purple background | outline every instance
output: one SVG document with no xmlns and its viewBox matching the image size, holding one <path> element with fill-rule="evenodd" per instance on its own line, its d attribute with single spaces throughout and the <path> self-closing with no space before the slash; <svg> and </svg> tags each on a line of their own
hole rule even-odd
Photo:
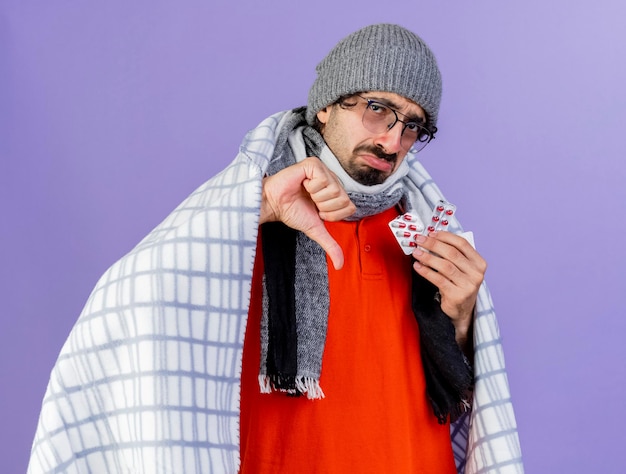
<svg viewBox="0 0 626 474">
<path fill-rule="evenodd" d="M 526 466 L 529 473 L 623 473 L 623 425 L 626 413 L 624 282 L 626 92 L 626 36 L 623 32 L 626 5 L 622 0 L 586 2 L 529 0 L 512 3 L 493 0 L 458 1 L 287 1 L 178 1 L 91 2 L 3 0 L 0 6 L 0 197 L 4 216 L 0 228 L 0 472 L 24 472 L 49 372 L 65 339 L 98 277 L 165 217 L 178 202 L 232 159 L 245 132 L 271 113 L 305 103 L 316 64 L 341 37 L 366 24 L 383 21 L 399 23 L 419 33 L 436 52 L 445 80 L 439 135 L 420 157 L 450 200 L 456 204 L 465 227 L 474 231 L 478 248 L 490 263 L 487 277 L 498 311 Z"/>
</svg>

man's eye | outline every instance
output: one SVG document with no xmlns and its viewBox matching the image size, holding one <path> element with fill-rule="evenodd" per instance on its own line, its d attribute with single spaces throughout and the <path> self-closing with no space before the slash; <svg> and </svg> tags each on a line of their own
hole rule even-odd
<svg viewBox="0 0 626 474">
<path fill-rule="evenodd" d="M 417 141 L 422 142 L 424 142 L 429 143 L 427 142 L 431 139 L 431 135 L 427 132 L 428 131 L 421 129 L 418 135 Z"/>
<path fill-rule="evenodd" d="M 410 122 L 406 124 L 406 129 L 417 136 L 417 141 L 422 142 L 427 142 L 430 138 L 430 134 L 425 128 L 418 124 L 414 122 Z"/>
<path fill-rule="evenodd" d="M 377 113 L 381 114 L 385 114 L 389 109 L 383 105 L 378 103 L 372 102 L 369 105 L 370 110 Z"/>
</svg>

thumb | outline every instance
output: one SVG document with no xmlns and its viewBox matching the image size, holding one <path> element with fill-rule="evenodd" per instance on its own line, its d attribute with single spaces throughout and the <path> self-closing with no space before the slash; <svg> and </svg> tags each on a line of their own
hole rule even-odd
<svg viewBox="0 0 626 474">
<path fill-rule="evenodd" d="M 319 244 L 329 257 L 331 260 L 335 269 L 338 270 L 342 268 L 344 263 L 344 257 L 343 252 L 339 244 L 332 237 L 323 224 L 311 229 L 305 233 L 307 236 Z"/>
</svg>

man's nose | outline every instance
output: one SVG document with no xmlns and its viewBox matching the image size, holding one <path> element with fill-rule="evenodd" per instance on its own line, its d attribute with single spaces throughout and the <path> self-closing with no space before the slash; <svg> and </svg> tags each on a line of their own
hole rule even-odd
<svg viewBox="0 0 626 474">
<path fill-rule="evenodd" d="M 388 154 L 396 154 L 403 151 L 402 144 L 402 138 L 403 126 L 402 122 L 398 121 L 384 133 L 379 135 L 374 141 L 376 145 L 382 148 Z"/>
</svg>

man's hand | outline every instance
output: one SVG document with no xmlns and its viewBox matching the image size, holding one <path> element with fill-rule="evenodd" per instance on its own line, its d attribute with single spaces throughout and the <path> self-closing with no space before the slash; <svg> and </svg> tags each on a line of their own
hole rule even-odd
<svg viewBox="0 0 626 474">
<path fill-rule="evenodd" d="M 441 296 L 441 310 L 450 317 L 455 327 L 457 341 L 461 347 L 466 347 L 469 330 L 472 324 L 473 313 L 479 289 L 483 281 L 487 266 L 486 262 L 480 255 L 463 237 L 444 231 L 431 233 L 427 236 L 419 236 L 415 239 L 419 247 L 412 255 L 417 260 L 414 264 L 415 271 L 437 287 Z M 419 250 L 421 248 L 429 251 Z"/>
<path fill-rule="evenodd" d="M 323 221 L 338 221 L 353 214 L 356 209 L 338 179 L 318 158 L 311 157 L 284 169 L 274 175 L 264 179 L 263 184 L 260 223 L 279 221 L 292 228 L 303 232 L 310 238 L 318 243 L 330 257 L 336 270 L 343 266 L 343 251 L 325 228 Z"/>
</svg>

